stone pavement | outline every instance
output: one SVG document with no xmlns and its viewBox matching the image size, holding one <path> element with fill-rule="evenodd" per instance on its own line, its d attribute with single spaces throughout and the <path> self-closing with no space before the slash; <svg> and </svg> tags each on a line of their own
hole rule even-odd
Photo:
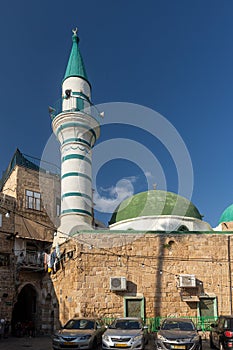
<svg viewBox="0 0 233 350">
<path fill-rule="evenodd" d="M 10 337 L 6 339 L 0 339 L 0 350 L 48 350 L 52 350 L 52 345 L 51 338 L 47 336 L 48 337 L 45 336 L 41 337 L 31 337 L 33 338 L 25 337 L 20 338 L 14 337 Z M 150 340 L 149 338 L 149 342 L 146 347 L 146 350 L 154 350 L 154 343 L 151 338 Z"/>
<path fill-rule="evenodd" d="M 0 350 L 22 350 L 26 349 L 37 350 L 52 350 L 52 345 L 51 338 L 47 336 L 43 336 L 41 337 L 31 337 L 33 338 L 25 337 L 19 338 L 15 337 L 11 337 L 4 339 L 0 339 Z"/>
<path fill-rule="evenodd" d="M 0 339 L 0 350 L 52 350 L 52 345 L 51 338 L 47 336 L 36 337 L 34 338 L 24 337 L 20 338 L 14 337 L 10 337 L 6 339 Z M 155 349 L 154 344 L 153 337 L 151 336 L 147 345 L 145 350 L 153 350 Z M 209 343 L 207 339 L 203 340 L 203 350 L 210 350 Z"/>
</svg>

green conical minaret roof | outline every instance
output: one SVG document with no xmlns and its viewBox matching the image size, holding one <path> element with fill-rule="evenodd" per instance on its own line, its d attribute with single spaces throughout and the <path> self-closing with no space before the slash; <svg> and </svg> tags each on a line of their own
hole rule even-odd
<svg viewBox="0 0 233 350">
<path fill-rule="evenodd" d="M 77 30 L 76 28 L 73 32 L 72 41 L 73 43 L 68 63 L 63 81 L 67 78 L 69 77 L 76 76 L 81 77 L 88 81 L 88 80 L 84 64 L 79 48 L 78 43 L 79 43 L 79 39 L 77 35 Z"/>
</svg>

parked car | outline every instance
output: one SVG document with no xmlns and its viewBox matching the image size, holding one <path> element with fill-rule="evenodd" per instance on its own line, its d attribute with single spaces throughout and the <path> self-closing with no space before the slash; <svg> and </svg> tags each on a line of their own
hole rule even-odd
<svg viewBox="0 0 233 350">
<path fill-rule="evenodd" d="M 198 330 L 191 319 L 179 318 L 166 318 L 160 327 L 155 340 L 156 350 L 171 350 L 175 349 L 184 350 L 202 350 L 202 340 Z"/>
<path fill-rule="evenodd" d="M 73 318 L 68 321 L 62 328 L 53 335 L 52 342 L 53 350 L 68 349 L 76 350 L 81 349 L 91 349 L 95 350 L 101 345 L 102 341 L 102 335 L 106 328 L 101 324 L 99 320 L 88 318 Z"/>
<path fill-rule="evenodd" d="M 210 337 L 210 347 L 213 348 L 215 347 L 222 350 L 223 349 L 232 349 L 233 347 L 233 316 L 221 315 L 218 319 L 216 323 L 211 324 Z"/>
<path fill-rule="evenodd" d="M 109 325 L 106 331 L 102 336 L 102 348 L 103 350 L 124 348 L 131 349 L 143 350 L 146 344 L 146 340 L 147 326 L 144 326 L 142 320 L 139 318 L 127 317 L 119 318 L 115 319 L 113 323 Z"/>
</svg>

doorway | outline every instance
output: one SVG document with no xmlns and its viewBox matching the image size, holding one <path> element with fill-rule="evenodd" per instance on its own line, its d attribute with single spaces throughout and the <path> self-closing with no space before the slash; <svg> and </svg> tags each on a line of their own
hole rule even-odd
<svg viewBox="0 0 233 350">
<path fill-rule="evenodd" d="M 13 335 L 19 335 L 17 336 L 25 335 L 23 334 L 27 331 L 28 325 L 29 323 L 34 330 L 35 327 L 37 307 L 37 294 L 35 288 L 30 284 L 26 284 L 22 289 L 18 295 L 17 301 L 14 306 L 12 313 L 12 331 Z M 20 330 L 17 334 L 17 328 L 20 328 Z"/>
<path fill-rule="evenodd" d="M 201 317 L 216 317 L 217 315 L 217 302 L 216 298 L 200 298 L 199 307 L 199 313 Z"/>
</svg>

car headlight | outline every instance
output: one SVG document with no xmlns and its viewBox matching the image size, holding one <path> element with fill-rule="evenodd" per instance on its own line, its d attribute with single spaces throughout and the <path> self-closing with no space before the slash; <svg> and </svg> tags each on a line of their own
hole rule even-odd
<svg viewBox="0 0 233 350">
<path fill-rule="evenodd" d="M 54 334 L 53 337 L 54 340 L 59 340 L 60 338 L 60 336 L 58 334 Z"/>
<path fill-rule="evenodd" d="M 110 339 L 108 335 L 104 335 L 103 334 L 102 339 L 106 341 L 110 341 Z"/>
<path fill-rule="evenodd" d="M 163 336 L 159 334 L 158 333 L 157 338 L 162 341 L 167 341 L 167 339 Z"/>
<path fill-rule="evenodd" d="M 142 336 L 140 335 L 135 336 L 132 340 L 134 341 L 137 341 L 142 339 Z"/>
<path fill-rule="evenodd" d="M 193 340 L 191 341 L 198 342 L 200 338 L 199 335 L 197 335 L 193 337 L 192 339 Z"/>
<path fill-rule="evenodd" d="M 87 340 L 91 338 L 91 335 L 84 335 L 86 336 L 81 336 L 77 338 L 80 340 Z"/>
</svg>

